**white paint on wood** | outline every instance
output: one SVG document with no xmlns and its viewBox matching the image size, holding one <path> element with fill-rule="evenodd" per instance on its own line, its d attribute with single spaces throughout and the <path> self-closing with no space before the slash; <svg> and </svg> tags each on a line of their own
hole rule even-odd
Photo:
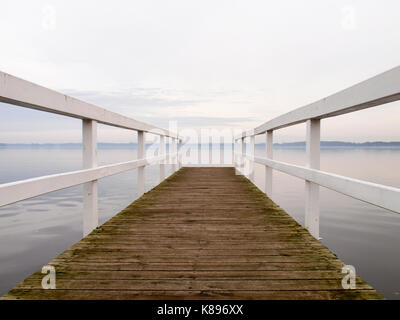
<svg viewBox="0 0 400 320">
<path fill-rule="evenodd" d="M 202 153 L 201 136 L 199 132 L 198 137 L 198 149 L 197 147 L 198 151 L 198 164 L 201 164 L 202 162 Z"/>
<path fill-rule="evenodd" d="M 353 86 L 315 102 L 282 115 L 267 122 L 253 129 L 243 133 L 237 137 L 256 135 L 264 133 L 270 130 L 274 130 L 296 124 L 305 122 L 310 119 L 321 119 L 331 117 L 356 111 L 395 101 L 400 100 L 400 66 L 399 66 Z"/>
<path fill-rule="evenodd" d="M 137 154 L 137 158 L 140 159 L 144 159 L 145 157 L 145 133 L 142 131 L 138 131 L 138 137 Z M 145 192 L 145 166 L 142 166 L 138 168 L 138 197 L 141 197 Z"/>
<path fill-rule="evenodd" d="M 0 102 L 9 103 L 15 105 L 63 115 L 81 119 L 91 119 L 103 124 L 133 130 L 149 132 L 160 135 L 164 135 L 173 137 L 177 137 L 177 134 L 161 128 L 142 122 L 133 119 L 107 110 L 97 106 L 60 93 L 8 74 L 0 71 Z"/>
<path fill-rule="evenodd" d="M 320 169 L 320 120 L 317 119 L 307 120 L 306 143 L 306 166 L 310 168 L 316 169 Z"/>
<path fill-rule="evenodd" d="M 172 162 L 172 166 L 173 172 L 176 172 L 177 170 L 177 146 L 176 139 L 172 138 L 171 139 L 171 152 L 172 156 L 171 160 Z"/>
<path fill-rule="evenodd" d="M 75 171 L 64 173 L 45 176 L 8 183 L 0 185 L 0 207 L 6 205 L 45 194 L 51 192 L 82 184 L 87 182 L 96 180 L 147 165 L 166 159 L 166 157 L 159 156 L 151 158 L 117 163 L 109 165 L 101 166 L 94 168 Z"/>
<path fill-rule="evenodd" d="M 364 181 L 347 177 L 329 173 L 318 170 L 274 160 L 256 157 L 254 162 L 266 165 L 274 169 L 285 173 L 311 182 L 351 197 L 371 204 L 394 212 L 400 213 L 400 189 Z"/>
<path fill-rule="evenodd" d="M 305 182 L 305 226 L 314 237 L 318 239 L 319 237 L 319 218 L 320 214 L 319 203 L 319 185 L 307 180 Z M 320 120 L 317 119 L 307 120 L 306 147 L 306 158 L 307 160 L 306 167 L 318 170 L 320 169 Z"/>
<path fill-rule="evenodd" d="M 245 154 L 246 148 L 245 144 L 245 140 L 244 136 L 241 140 L 241 146 L 240 163 L 240 173 L 243 174 L 244 174 L 245 162 Z"/>
<path fill-rule="evenodd" d="M 248 155 L 248 159 L 250 159 L 249 163 L 249 167 L 248 170 L 249 170 L 248 174 L 249 180 L 253 182 L 254 184 L 254 159 L 255 153 L 254 155 L 255 149 L 255 136 L 253 135 L 254 136 L 250 136 L 249 146 Z"/>
<path fill-rule="evenodd" d="M 224 148 L 225 146 L 224 142 L 224 138 L 222 135 L 220 138 L 220 149 L 219 147 L 220 155 L 220 164 L 224 164 L 224 150 L 225 152 Z"/>
<path fill-rule="evenodd" d="M 88 234 L 98 226 L 98 180 L 91 180 L 93 181 L 86 182 L 83 187 L 83 237 Z M 97 126 L 96 121 L 90 120 L 82 120 L 82 138 L 83 160 L 83 169 L 89 169 L 97 167 Z"/>
<path fill-rule="evenodd" d="M 165 156 L 166 154 L 166 145 L 165 138 L 164 136 L 160 136 L 160 151 L 159 155 L 161 156 Z M 161 161 L 160 164 L 160 182 L 162 182 L 166 177 L 165 165 L 165 161 Z"/>
<path fill-rule="evenodd" d="M 231 161 L 232 165 L 235 165 L 235 144 L 236 142 L 233 138 L 233 142 L 231 144 L 232 151 L 231 154 L 231 159 L 232 159 Z"/>
<path fill-rule="evenodd" d="M 235 173 L 236 175 L 240 174 L 239 169 L 239 160 L 238 162 L 239 154 L 239 145 L 238 147 L 239 142 L 238 141 L 240 140 L 233 139 L 233 164 L 235 168 Z"/>
<path fill-rule="evenodd" d="M 212 164 L 213 163 L 212 156 L 213 152 L 212 154 L 212 137 L 210 134 L 209 139 L 209 164 Z"/>
<path fill-rule="evenodd" d="M 272 197 L 272 189 L 273 175 L 273 171 L 271 167 L 265 166 L 265 192 L 268 196 Z M 267 131 L 266 136 L 266 158 L 269 159 L 273 159 L 273 131 Z"/>
<path fill-rule="evenodd" d="M 177 154 L 178 160 L 178 168 L 179 170 L 182 166 L 182 140 L 179 139 L 178 142 L 178 150 Z"/>
</svg>

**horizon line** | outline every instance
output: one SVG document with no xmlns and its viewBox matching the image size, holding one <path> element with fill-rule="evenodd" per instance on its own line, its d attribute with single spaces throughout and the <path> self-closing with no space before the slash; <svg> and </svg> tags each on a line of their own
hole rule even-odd
<svg viewBox="0 0 400 320">
<path fill-rule="evenodd" d="M 386 145 L 391 144 L 399 144 L 400 146 L 400 141 L 381 141 L 381 140 L 362 142 L 352 142 L 337 140 L 321 140 L 320 143 L 323 144 L 331 144 L 354 145 L 359 145 L 378 144 L 382 144 Z M 53 143 L 49 142 L 38 143 L 34 142 L 30 143 L 6 143 L 0 142 L 0 146 L 33 146 L 56 145 L 82 145 L 82 142 L 57 142 Z M 97 142 L 97 144 L 110 145 L 137 145 L 137 142 Z M 287 142 L 276 142 L 272 144 L 276 145 L 305 145 L 306 141 L 300 140 L 301 141 Z M 260 143 L 255 143 L 256 145 L 265 144 L 265 141 Z M 197 145 L 198 143 L 187 143 L 190 145 Z M 223 144 L 233 144 L 233 142 L 227 142 Z M 200 144 L 204 145 L 208 145 L 210 143 L 201 143 Z M 210 144 L 221 144 L 218 142 L 214 142 Z M 150 142 L 146 142 L 146 144 L 153 144 Z M 167 141 L 166 144 L 170 144 Z"/>
</svg>

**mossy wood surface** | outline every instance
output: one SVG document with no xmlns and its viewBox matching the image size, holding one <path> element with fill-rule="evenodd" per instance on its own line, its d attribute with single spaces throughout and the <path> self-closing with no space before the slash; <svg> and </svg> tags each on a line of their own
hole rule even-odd
<svg viewBox="0 0 400 320">
<path fill-rule="evenodd" d="M 383 299 L 380 294 L 357 276 L 356 290 L 344 290 L 341 283 L 344 276 L 341 272 L 343 264 L 334 254 L 245 178 L 235 174 L 234 168 L 183 168 L 146 194 L 49 263 L 56 268 L 56 289 L 42 289 L 41 282 L 44 275 L 39 270 L 6 294 L 2 299 Z"/>
</svg>

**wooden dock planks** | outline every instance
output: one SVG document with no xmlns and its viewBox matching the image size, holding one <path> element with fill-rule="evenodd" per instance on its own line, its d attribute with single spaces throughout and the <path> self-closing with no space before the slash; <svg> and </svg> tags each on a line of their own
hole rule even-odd
<svg viewBox="0 0 400 320">
<path fill-rule="evenodd" d="M 344 264 L 331 252 L 245 178 L 235 174 L 234 168 L 183 168 L 49 263 L 56 267 L 56 289 L 42 290 L 41 283 L 43 276 L 40 269 L 5 295 L 2 299 L 383 299 L 381 295 L 358 277 L 356 290 L 343 290 L 341 283 L 343 276 L 341 269 Z"/>
</svg>

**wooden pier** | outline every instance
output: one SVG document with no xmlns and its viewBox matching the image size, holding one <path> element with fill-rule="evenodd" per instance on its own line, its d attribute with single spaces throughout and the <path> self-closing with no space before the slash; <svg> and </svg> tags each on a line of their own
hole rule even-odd
<svg viewBox="0 0 400 320">
<path fill-rule="evenodd" d="M 342 288 L 342 280 L 345 275 L 341 272 L 344 264 L 327 248 L 294 220 L 247 179 L 241 175 L 235 175 L 235 168 L 190 168 L 184 167 L 49 263 L 56 268 L 56 289 L 42 289 L 41 283 L 44 276 L 39 270 L 6 294 L 2 299 L 382 299 L 383 297 L 357 276 L 356 290 Z"/>
</svg>

